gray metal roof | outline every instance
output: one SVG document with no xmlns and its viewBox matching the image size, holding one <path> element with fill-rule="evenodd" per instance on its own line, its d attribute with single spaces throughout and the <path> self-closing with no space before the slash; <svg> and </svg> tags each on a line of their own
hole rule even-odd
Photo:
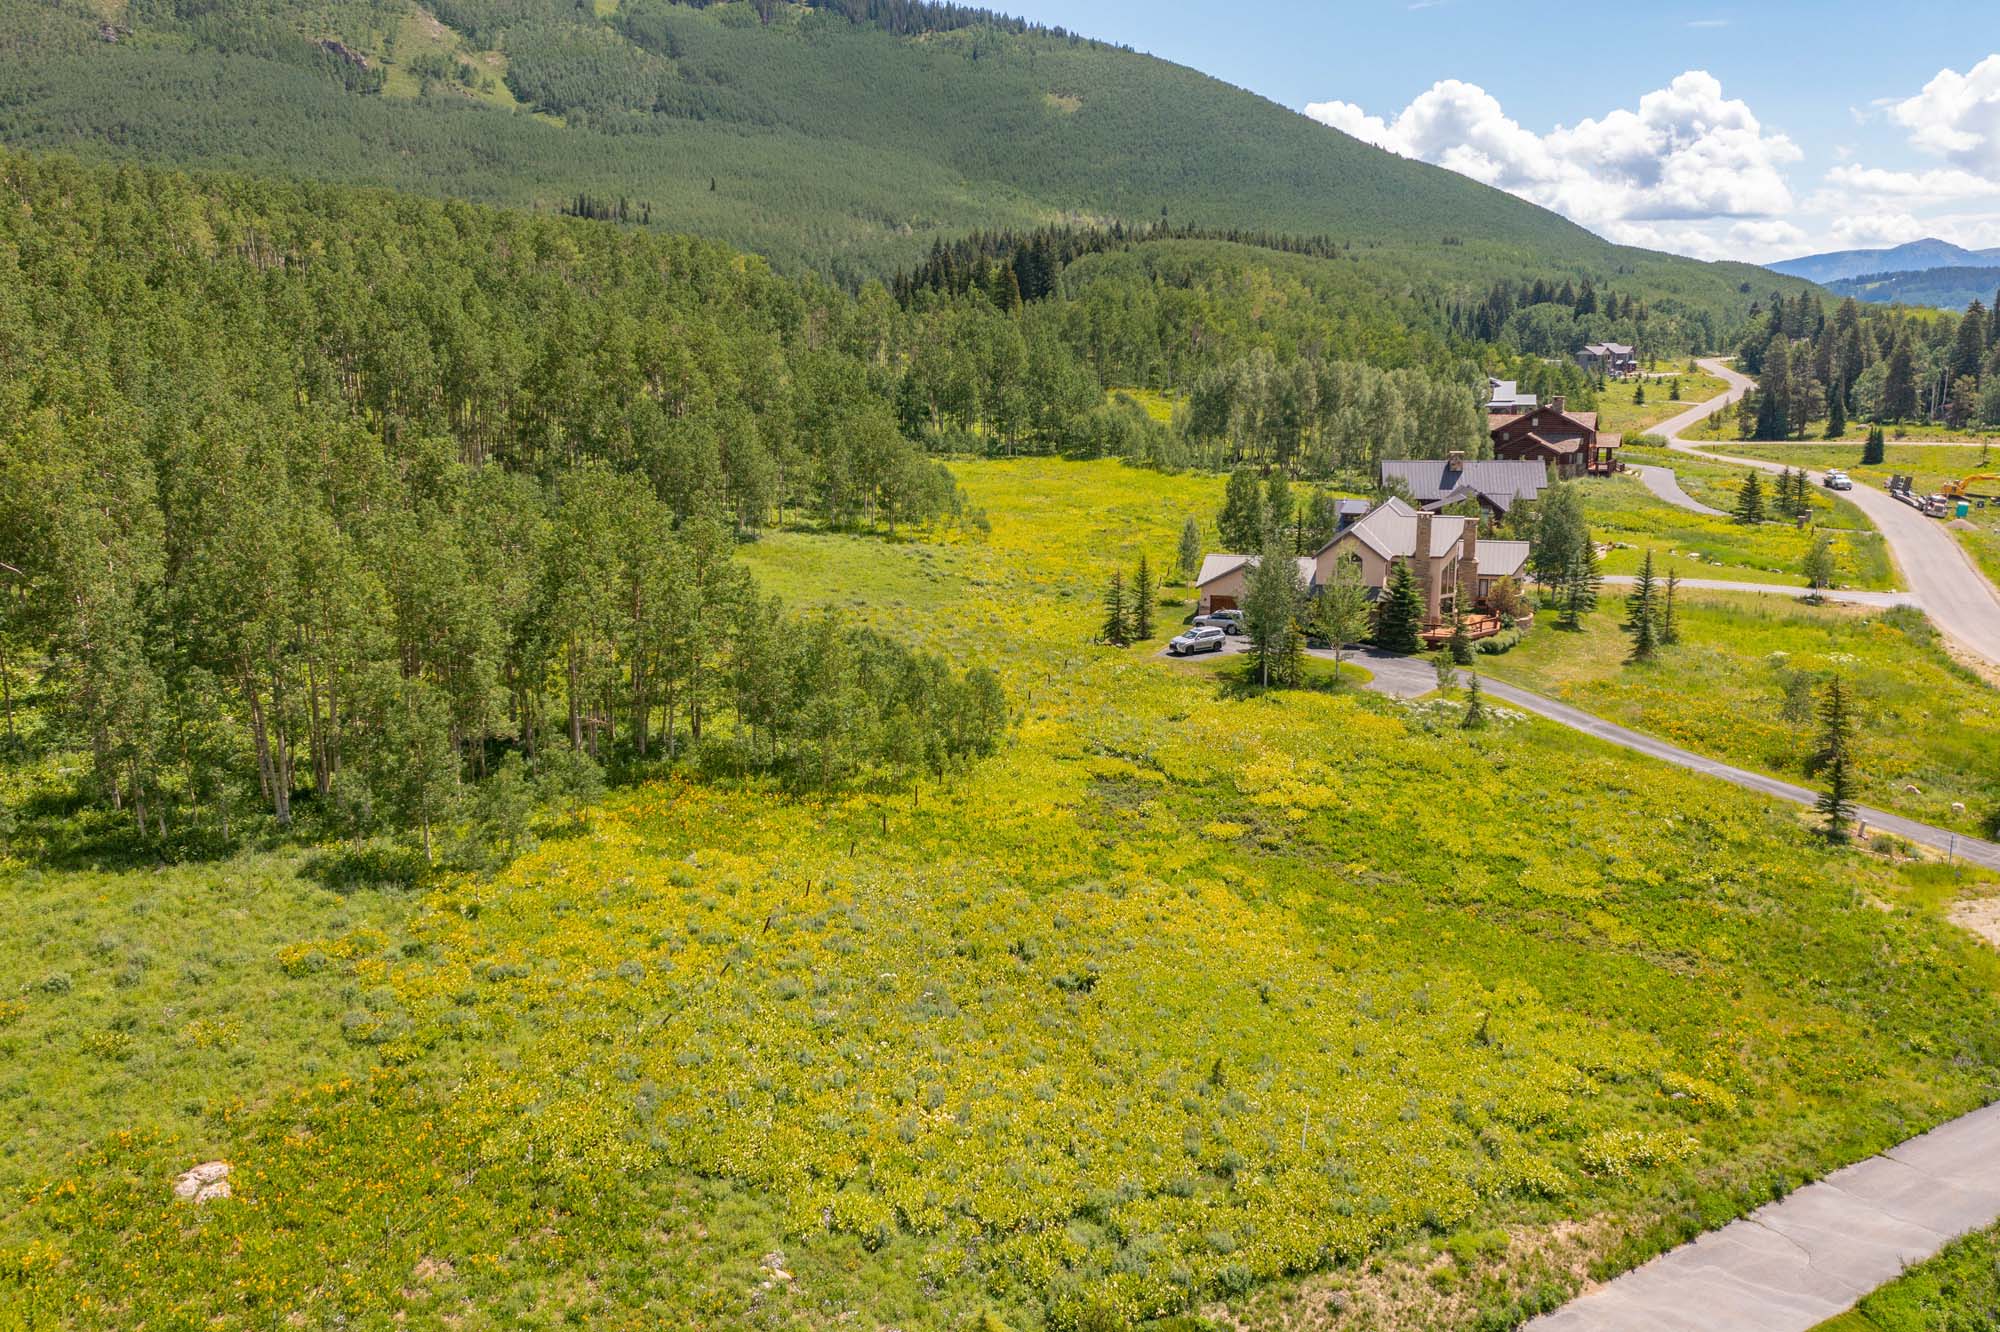
<svg viewBox="0 0 2000 1332">
<path fill-rule="evenodd" d="M 1448 460 L 1428 459 L 1385 460 L 1381 465 L 1382 479 L 1401 481 L 1420 505 L 1426 505 L 1469 490 L 1499 501 L 1499 507 L 1510 508 L 1514 503 L 1534 500 L 1548 484 L 1547 464 L 1538 461 L 1489 459 L 1464 461 L 1455 467 Z"/>
</svg>

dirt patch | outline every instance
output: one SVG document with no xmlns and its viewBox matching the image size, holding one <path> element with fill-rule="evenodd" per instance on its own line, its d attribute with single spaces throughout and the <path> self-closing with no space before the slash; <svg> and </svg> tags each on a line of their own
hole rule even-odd
<svg viewBox="0 0 2000 1332">
<path fill-rule="evenodd" d="M 418 8 L 417 15 L 424 32 L 433 39 L 450 42 L 453 33 L 428 9 Z"/>
<path fill-rule="evenodd" d="M 1247 1332 L 1445 1332 L 1475 1326 L 1483 1309 L 1554 1283 L 1580 1293 L 1589 1285 L 1589 1267 L 1622 1233 L 1613 1218 L 1599 1217 L 1514 1228 L 1462 1243 L 1438 1240 L 1370 1260 L 1363 1265 L 1310 1276 L 1292 1287 L 1259 1293 L 1235 1306 L 1215 1305 L 1201 1311 L 1216 1326 Z"/>
<path fill-rule="evenodd" d="M 1045 95 L 1044 102 L 1048 108 L 1060 114 L 1068 115 L 1080 110 L 1083 104 L 1082 100 L 1079 96 L 1051 92 Z"/>
<path fill-rule="evenodd" d="M 2000 896 L 1963 900 L 1956 904 L 1949 913 L 1949 920 L 1975 934 L 2000 949 Z"/>
</svg>

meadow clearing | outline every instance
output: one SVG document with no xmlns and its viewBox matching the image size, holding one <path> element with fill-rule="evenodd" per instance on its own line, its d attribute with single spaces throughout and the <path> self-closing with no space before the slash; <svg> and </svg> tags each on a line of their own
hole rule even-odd
<svg viewBox="0 0 2000 1332">
<path fill-rule="evenodd" d="M 1630 437 L 1650 429 L 1689 408 L 1719 396 L 1727 387 L 1723 380 L 1704 371 L 1689 373 L 1656 364 L 1645 378 L 1610 383 L 1597 394 L 1598 429 Z M 1635 401 L 1642 389 L 1646 401 Z M 1678 396 L 1673 395 L 1674 386 L 1680 387 Z"/>
<path fill-rule="evenodd" d="M 1682 509 L 1652 495 L 1634 473 L 1587 479 L 1580 483 L 1586 515 L 1599 542 L 1612 548 L 1603 562 L 1606 574 L 1635 574 L 1647 548 L 1654 551 L 1657 562 L 1676 562 L 1684 576 L 1743 582 L 1804 586 L 1802 565 L 1815 539 L 1815 530 L 1780 519 L 1747 526 L 1728 516 L 1746 470 L 1691 460 L 1682 455 L 1640 448 L 1626 450 L 1628 462 L 1671 466 L 1689 497 L 1723 511 L 1725 516 L 1706 516 Z M 1816 489 L 1812 499 L 1813 527 L 1832 536 L 1840 585 L 1867 589 L 1889 589 L 1898 585 L 1883 539 L 1854 507 Z"/>
<path fill-rule="evenodd" d="M 2000 463 L 1989 445 L 1979 448 L 1951 445 L 1888 445 L 1881 465 L 1862 465 L 1859 445 L 1821 444 L 1743 444 L 1730 447 L 1742 456 L 1767 459 L 1794 466 L 1844 468 L 1858 481 L 1885 488 L 1893 474 L 1911 475 L 1913 489 L 1920 494 L 1936 493 L 1944 482 L 1983 473 L 2000 473 Z M 1988 578 L 2000 583 L 2000 502 L 1973 508 L 1966 519 L 1970 529 L 1951 526 L 1953 535 Z M 1974 494 L 2000 496 L 2000 480 L 1975 484 Z"/>
<path fill-rule="evenodd" d="M 1985 1332 L 2000 1309 L 2000 1227 L 1965 1236 L 1934 1257 L 1909 1269 L 1903 1277 L 1863 1298 L 1854 1310 L 1821 1324 L 1814 1332 Z"/>
<path fill-rule="evenodd" d="M 1184 518 L 1214 514 L 1221 480 L 1049 460 L 956 464 L 974 515 L 962 531 L 899 539 L 777 532 L 744 552 L 765 586 L 1002 672 L 1018 717 L 1009 747 L 948 785 L 817 800 L 695 774 L 617 791 L 490 878 L 454 876 L 412 896 L 319 887 L 288 851 L 170 870 L 0 868 L 21 924 L 0 947 L 0 1302 L 23 1327 L 832 1327 L 1117 1329 L 1192 1311 L 1257 1327 L 1495 1327 L 1823 1172 L 2000 1095 L 2000 957 L 1942 919 L 1956 882 L 1935 867 L 1822 848 L 1795 812 L 1520 717 L 1464 733 L 1450 704 L 1407 707 L 1349 692 L 1247 693 L 1202 667 L 1091 645 L 1104 578 L 1144 552 L 1164 566 Z M 210 1157 L 232 1162 L 235 1197 L 195 1209 L 169 1201 L 172 1176 Z"/>
</svg>

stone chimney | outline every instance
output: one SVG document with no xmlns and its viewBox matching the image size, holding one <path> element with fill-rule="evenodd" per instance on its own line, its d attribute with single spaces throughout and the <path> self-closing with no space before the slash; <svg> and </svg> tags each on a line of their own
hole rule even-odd
<svg viewBox="0 0 2000 1332">
<path fill-rule="evenodd" d="M 1415 543 L 1411 559 L 1412 569 L 1425 602 L 1426 625 L 1434 625 L 1440 621 L 1440 588 L 1434 573 L 1432 547 L 1434 516 L 1428 511 L 1419 511 L 1416 516 Z"/>
<path fill-rule="evenodd" d="M 1478 545 L 1480 520 L 1467 518 L 1462 536 L 1457 574 L 1456 605 L 1463 613 L 1471 614 L 1478 598 Z"/>
<path fill-rule="evenodd" d="M 1552 395 L 1549 400 L 1548 405 L 1555 413 L 1564 413 L 1566 408 L 1566 395 Z"/>
<path fill-rule="evenodd" d="M 1448 470 L 1457 471 L 1462 471 L 1465 463 L 1465 454 L 1463 450 L 1454 449 L 1448 452 L 1446 461 Z"/>
</svg>

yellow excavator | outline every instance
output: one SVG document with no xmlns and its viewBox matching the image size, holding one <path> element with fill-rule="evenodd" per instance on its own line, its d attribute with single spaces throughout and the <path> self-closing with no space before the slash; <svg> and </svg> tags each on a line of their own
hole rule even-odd
<svg viewBox="0 0 2000 1332">
<path fill-rule="evenodd" d="M 1978 482 L 1985 481 L 2000 482 L 2000 474 L 1974 474 L 1955 481 L 1943 482 L 1940 493 L 1949 500 L 1969 498 L 1971 486 Z"/>
</svg>

